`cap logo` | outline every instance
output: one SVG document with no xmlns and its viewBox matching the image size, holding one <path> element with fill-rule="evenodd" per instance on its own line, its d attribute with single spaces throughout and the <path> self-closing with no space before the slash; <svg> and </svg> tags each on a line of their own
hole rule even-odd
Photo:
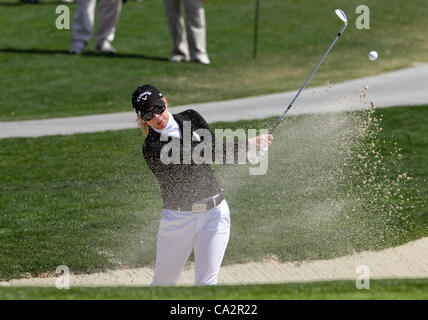
<svg viewBox="0 0 428 320">
<path fill-rule="evenodd" d="M 140 102 L 142 100 L 147 100 L 148 96 L 152 94 L 152 92 L 148 91 L 146 91 L 142 93 L 138 96 L 137 101 L 138 102 Z"/>
</svg>

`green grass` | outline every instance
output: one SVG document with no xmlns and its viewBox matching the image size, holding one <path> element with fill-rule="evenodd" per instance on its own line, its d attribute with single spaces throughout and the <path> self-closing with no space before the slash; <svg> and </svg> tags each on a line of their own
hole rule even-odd
<svg viewBox="0 0 428 320">
<path fill-rule="evenodd" d="M 36 299 L 40 300 L 49 299 L 67 300 L 76 299 L 118 299 L 167 300 L 171 299 L 178 300 L 297 300 L 306 299 L 329 300 L 354 300 L 387 299 L 396 300 L 413 299 L 428 299 L 428 279 L 399 279 L 394 280 L 370 280 L 370 289 L 360 290 L 356 289 L 355 281 L 342 281 L 282 284 L 249 285 L 229 286 L 185 287 L 98 287 L 94 288 L 72 287 L 68 290 L 59 290 L 55 288 L 37 287 L 0 287 L 0 299 Z"/>
<path fill-rule="evenodd" d="M 44 5 L 32 6 L 20 5 L 14 0 L 0 2 L 0 27 L 2 34 L 0 41 L 0 87 L 2 91 L 0 98 L 0 120 L 17 120 L 69 116 L 131 110 L 129 96 L 138 84 L 154 83 L 177 105 L 212 101 L 298 89 L 342 26 L 333 12 L 338 6 L 348 14 L 349 27 L 309 84 L 317 85 L 372 75 L 428 61 L 428 36 L 425 30 L 428 3 L 424 0 L 403 1 L 369 0 L 364 3 L 370 8 L 370 30 L 358 30 L 355 25 L 356 18 L 355 9 L 360 1 L 314 0 L 297 2 L 277 0 L 263 1 L 260 8 L 259 50 L 257 60 L 252 59 L 254 0 L 211 0 L 206 2 L 208 51 L 213 64 L 209 66 L 167 63 L 171 45 L 162 1 L 128 2 L 123 8 L 114 44 L 120 53 L 114 57 L 101 57 L 93 54 L 93 39 L 90 45 L 89 55 L 73 56 L 66 53 L 70 46 L 72 30 L 56 30 L 55 25 L 57 1 L 43 1 Z M 370 62 L 367 56 L 370 50 L 377 50 L 380 56 L 376 62 Z M 72 18 L 76 4 L 70 6 Z"/>
<path fill-rule="evenodd" d="M 340 147 L 327 143 L 328 135 L 320 129 L 334 125 L 339 118 L 335 114 L 294 117 L 287 118 L 272 147 L 268 173 L 264 176 L 248 176 L 248 166 L 215 166 L 216 172 L 223 184 L 231 211 L 232 231 L 224 262 L 226 264 L 260 260 L 271 254 L 275 255 L 282 261 L 289 261 L 327 258 L 367 249 L 378 249 L 404 243 L 428 235 L 427 202 L 428 189 L 426 168 L 428 143 L 426 132 L 428 125 L 428 106 L 383 109 L 376 111 L 377 118 L 383 115 L 382 131 L 378 143 L 388 178 L 382 179 L 385 172 L 373 173 L 378 181 L 383 181 L 382 190 L 392 190 L 388 183 L 404 172 L 413 178 L 401 186 L 402 191 L 389 198 L 379 195 L 380 202 L 367 207 L 365 202 L 354 200 L 362 195 L 374 202 L 377 198 L 364 193 L 372 190 L 349 188 L 336 179 L 332 182 L 340 182 L 338 186 L 326 180 L 319 181 L 318 176 L 327 178 L 338 163 L 333 159 Z M 66 264 L 73 273 L 89 272 L 127 266 L 153 266 L 155 257 L 155 243 L 162 206 L 158 184 L 142 159 L 141 150 L 143 138 L 138 129 L 109 132 L 35 138 L 3 139 L 0 143 L 0 278 L 6 280 L 21 277 L 26 274 L 37 275 L 54 272 L 57 266 Z M 270 128 L 276 118 L 262 120 L 215 124 L 212 128 Z M 397 147 L 401 148 L 402 160 L 397 160 Z M 412 201 L 403 203 L 400 194 Z M 341 188 L 352 193 L 347 197 Z M 318 141 L 323 150 L 316 150 Z M 392 215 L 385 209 L 392 209 Z"/>
</svg>

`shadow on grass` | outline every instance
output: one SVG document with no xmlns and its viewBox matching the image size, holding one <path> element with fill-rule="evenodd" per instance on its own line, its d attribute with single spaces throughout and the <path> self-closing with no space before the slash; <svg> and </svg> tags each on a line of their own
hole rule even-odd
<svg viewBox="0 0 428 320">
<path fill-rule="evenodd" d="M 92 51 L 88 51 L 80 56 L 86 57 L 84 56 L 89 56 L 93 57 L 94 56 L 106 58 L 121 58 L 138 59 L 158 61 L 169 62 L 168 58 L 157 57 L 138 54 L 117 53 L 115 54 L 99 54 Z M 68 50 L 54 50 L 32 49 L 26 49 L 4 48 L 0 48 L 0 53 L 7 53 L 30 54 L 42 54 L 40 55 L 55 54 L 73 55 L 75 54 L 70 54 Z"/>
<path fill-rule="evenodd" d="M 0 6 L 14 6 L 33 5 L 53 5 L 66 4 L 58 0 L 54 1 L 47 1 L 41 0 L 37 3 L 23 3 L 20 1 L 19 0 L 15 0 L 15 2 L 0 2 Z M 68 3 L 65 5 L 69 5 L 74 3 Z"/>
</svg>

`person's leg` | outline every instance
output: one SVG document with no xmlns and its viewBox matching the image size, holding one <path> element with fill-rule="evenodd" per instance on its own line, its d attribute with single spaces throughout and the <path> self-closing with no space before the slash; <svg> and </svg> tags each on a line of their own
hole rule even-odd
<svg viewBox="0 0 428 320">
<path fill-rule="evenodd" d="M 166 12 L 168 23 L 169 32 L 173 47 L 170 60 L 174 62 L 178 62 L 190 59 L 189 58 L 189 52 L 185 29 L 184 25 L 184 21 L 181 10 L 181 0 L 164 0 L 164 4 Z"/>
<path fill-rule="evenodd" d="M 151 285 L 155 286 L 176 285 L 180 275 L 193 248 L 193 244 L 196 230 L 197 220 L 197 216 L 191 213 L 180 213 L 170 210 L 165 210 L 160 223 L 157 241 L 157 248 L 155 269 L 153 281 Z"/>
<path fill-rule="evenodd" d="M 193 61 L 206 64 L 210 63 L 207 52 L 206 47 L 206 27 L 205 12 L 202 0 L 184 0 L 185 5 L 186 21 L 186 27 L 189 49 L 190 55 L 190 59 Z"/>
<path fill-rule="evenodd" d="M 230 214 L 228 206 L 225 199 L 219 206 L 209 211 L 203 219 L 203 223 L 197 233 L 194 246 L 195 262 L 195 283 L 198 285 L 213 285 L 217 284 L 218 275 L 220 268 L 228 242 L 230 233 Z"/>
<path fill-rule="evenodd" d="M 72 53 L 83 53 L 86 48 L 87 44 L 92 36 L 94 24 L 94 17 L 96 2 L 96 0 L 78 0 L 77 5 L 77 9 L 74 18 L 72 28 L 72 47 L 70 51 Z"/>
<path fill-rule="evenodd" d="M 107 53 L 114 53 L 115 49 L 111 46 L 111 42 L 113 42 L 115 34 L 115 28 L 117 23 L 120 16 L 122 5 L 122 0 L 99 0 L 98 14 L 99 24 L 98 30 L 96 36 L 96 51 Z"/>
</svg>

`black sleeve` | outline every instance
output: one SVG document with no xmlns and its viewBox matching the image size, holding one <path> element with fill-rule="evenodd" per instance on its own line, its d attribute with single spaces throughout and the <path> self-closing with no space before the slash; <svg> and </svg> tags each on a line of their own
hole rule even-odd
<svg viewBox="0 0 428 320">
<path fill-rule="evenodd" d="M 247 158 L 247 139 L 234 139 L 234 141 L 225 141 L 217 137 L 210 127 L 206 121 L 197 111 L 190 109 L 188 111 L 191 117 L 193 126 L 197 129 L 207 129 L 210 131 L 212 138 L 212 158 L 215 163 L 227 164 L 248 163 Z M 216 159 L 216 145 L 218 149 L 222 148 L 222 156 L 220 160 L 218 156 Z M 228 150 L 232 150 L 233 154 L 233 160 L 231 157 L 227 158 Z M 237 156 L 241 153 L 241 159 Z"/>
</svg>

